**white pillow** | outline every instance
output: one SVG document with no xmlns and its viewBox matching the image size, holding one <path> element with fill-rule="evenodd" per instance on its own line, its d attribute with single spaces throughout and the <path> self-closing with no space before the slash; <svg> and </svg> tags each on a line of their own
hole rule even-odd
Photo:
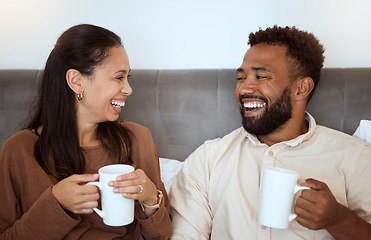
<svg viewBox="0 0 371 240">
<path fill-rule="evenodd" d="M 356 130 L 353 135 L 354 136 L 363 140 L 371 144 L 371 121 L 369 120 L 362 120 L 361 119 L 360 124 Z"/>
<path fill-rule="evenodd" d="M 159 158 L 161 173 L 161 178 L 165 186 L 165 188 L 168 194 L 170 193 L 170 188 L 175 178 L 179 171 L 182 167 L 183 166 L 183 162 L 182 161 L 174 160 L 175 159 L 161 158 L 162 157 Z"/>
</svg>

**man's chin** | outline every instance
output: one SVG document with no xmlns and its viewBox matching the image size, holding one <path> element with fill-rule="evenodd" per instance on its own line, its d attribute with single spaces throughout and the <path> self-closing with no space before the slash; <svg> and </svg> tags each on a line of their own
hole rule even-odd
<svg viewBox="0 0 371 240">
<path fill-rule="evenodd" d="M 243 125 L 244 124 L 245 124 L 249 126 L 261 125 L 260 124 L 263 118 L 263 115 L 257 115 L 255 116 L 242 116 Z"/>
<path fill-rule="evenodd" d="M 246 116 L 243 121 L 243 127 L 245 130 L 246 131 L 252 134 L 258 135 L 260 127 L 259 126 L 258 119 L 250 117 L 247 120 Z"/>
<path fill-rule="evenodd" d="M 261 136 L 269 134 L 273 131 L 269 125 L 260 117 L 244 117 L 243 120 L 243 127 L 245 130 L 246 131 L 252 134 L 259 136 Z"/>
</svg>

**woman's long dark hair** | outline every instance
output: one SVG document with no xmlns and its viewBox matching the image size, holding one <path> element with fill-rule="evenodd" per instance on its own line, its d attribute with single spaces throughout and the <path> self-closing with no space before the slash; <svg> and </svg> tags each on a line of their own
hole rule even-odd
<svg viewBox="0 0 371 240">
<path fill-rule="evenodd" d="M 120 37 L 108 30 L 94 25 L 83 24 L 71 27 L 60 36 L 46 63 L 44 72 L 35 107 L 35 112 L 27 128 L 34 129 L 39 136 L 34 148 L 34 154 L 39 164 L 44 171 L 60 180 L 74 174 L 82 174 L 85 168 L 85 159 L 83 155 L 79 144 L 75 102 L 76 97 L 75 93 L 71 90 L 66 81 L 66 74 L 69 69 L 75 69 L 85 76 L 89 76 L 93 74 L 94 69 L 104 61 L 108 55 L 111 47 L 122 46 Z M 115 158 L 117 163 L 132 163 L 130 158 L 131 146 L 130 132 L 121 124 L 117 122 L 103 122 L 98 125 L 97 135 L 103 147 Z M 40 126 L 42 128 L 41 132 L 37 133 Z"/>
</svg>

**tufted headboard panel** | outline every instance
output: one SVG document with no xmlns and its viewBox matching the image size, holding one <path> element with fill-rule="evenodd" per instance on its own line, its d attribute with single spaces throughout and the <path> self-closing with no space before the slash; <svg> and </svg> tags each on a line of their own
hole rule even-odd
<svg viewBox="0 0 371 240">
<path fill-rule="evenodd" d="M 183 161 L 187 156 L 206 140 L 223 136 L 242 125 L 237 102 L 235 98 L 236 74 L 236 69 L 190 69 L 168 70 L 150 70 L 134 69 L 131 73 L 130 83 L 133 89 L 133 93 L 128 99 L 119 118 L 136 122 L 150 129 L 158 149 L 160 157 L 176 159 Z M 371 120 L 371 68 L 328 68 L 323 70 L 320 83 L 307 109 L 316 119 L 317 123 L 352 135 L 362 119 Z M 28 108 L 34 97 L 43 72 L 39 70 L 12 70 L 0 70 L 0 144 L 22 127 L 22 123 L 28 118 Z"/>
</svg>

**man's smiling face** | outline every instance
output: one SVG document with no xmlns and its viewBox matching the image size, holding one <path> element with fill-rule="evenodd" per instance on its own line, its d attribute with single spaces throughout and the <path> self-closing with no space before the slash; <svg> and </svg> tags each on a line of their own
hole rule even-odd
<svg viewBox="0 0 371 240">
<path fill-rule="evenodd" d="M 236 89 L 236 97 L 240 104 L 243 125 L 246 131 L 256 135 L 266 135 L 271 133 L 284 124 L 291 118 L 292 107 L 291 100 L 291 83 L 289 77 L 288 67 L 286 53 L 286 47 L 282 46 L 274 46 L 266 44 L 258 44 L 251 47 L 246 53 L 242 65 L 237 71 L 237 77 L 238 81 Z"/>
</svg>

